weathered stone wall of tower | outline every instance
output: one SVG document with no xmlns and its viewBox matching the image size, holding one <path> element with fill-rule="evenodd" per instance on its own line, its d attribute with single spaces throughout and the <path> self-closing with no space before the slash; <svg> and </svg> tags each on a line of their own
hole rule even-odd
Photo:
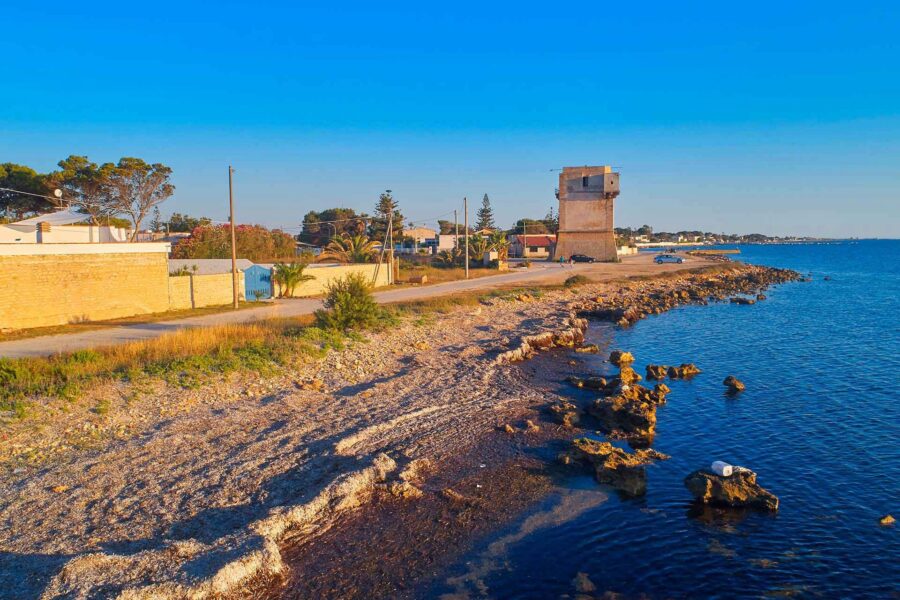
<svg viewBox="0 0 900 600">
<path fill-rule="evenodd" d="M 613 172 L 610 166 L 583 167 L 567 167 L 560 173 L 559 184 L 559 232 L 554 257 L 568 257 L 574 254 L 583 254 L 601 261 L 613 261 L 617 258 L 614 228 L 614 201 L 619 192 L 619 174 Z"/>
</svg>

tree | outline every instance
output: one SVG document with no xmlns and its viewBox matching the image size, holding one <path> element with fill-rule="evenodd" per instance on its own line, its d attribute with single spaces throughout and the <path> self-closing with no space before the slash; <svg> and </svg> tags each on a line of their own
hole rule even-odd
<svg viewBox="0 0 900 600">
<path fill-rule="evenodd" d="M 173 213 L 170 217 L 167 223 L 169 232 L 190 232 L 199 227 L 211 224 L 211 220 L 207 217 L 192 217 L 188 215 L 179 213 Z"/>
<path fill-rule="evenodd" d="M 122 214 L 113 201 L 108 179 L 115 166 L 111 163 L 97 164 L 89 160 L 87 156 L 72 155 L 58 162 L 59 170 L 50 174 L 48 178 L 52 185 L 63 190 L 63 198 L 71 207 L 90 216 L 91 223 L 98 224 L 107 218 Z"/>
<path fill-rule="evenodd" d="M 362 273 L 352 273 L 337 279 L 326 285 L 326 292 L 323 304 L 325 308 L 319 310 L 315 313 L 319 326 L 323 328 L 341 331 L 357 328 L 363 328 L 376 325 L 382 317 L 383 312 L 376 302 L 371 292 L 371 284 Z"/>
<path fill-rule="evenodd" d="M 257 262 L 291 258 L 295 256 L 295 241 L 292 236 L 277 229 L 271 230 L 259 225 L 239 225 L 235 227 L 236 251 L 238 258 L 244 258 Z M 191 259 L 212 258 L 231 258 L 231 235 L 230 225 L 221 225 L 203 225 L 194 229 L 189 237 L 179 242 L 172 250 L 173 258 Z"/>
<path fill-rule="evenodd" d="M 477 221 L 476 228 L 477 230 L 494 229 L 495 225 L 493 213 L 488 195 L 485 193 L 482 201 L 482 206 L 477 213 Z"/>
<path fill-rule="evenodd" d="M 392 197 L 390 190 L 381 194 L 375 208 L 375 213 L 370 222 L 368 236 L 374 240 L 383 241 L 386 235 L 389 222 L 393 221 L 392 226 L 392 237 L 395 239 L 401 239 L 403 230 L 403 223 L 404 219 L 398 208 L 398 204 Z"/>
<path fill-rule="evenodd" d="M 509 242 L 505 233 L 501 231 L 496 231 L 491 234 L 490 241 L 491 250 L 498 252 L 498 257 L 500 261 L 504 261 L 508 260 L 510 242 Z"/>
<path fill-rule="evenodd" d="M 306 275 L 304 271 L 308 264 L 299 262 L 293 263 L 278 263 L 274 266 L 273 273 L 273 281 L 280 286 L 281 297 L 293 297 L 297 286 L 307 281 L 313 280 L 314 276 Z"/>
<path fill-rule="evenodd" d="M 545 223 L 537 220 L 524 218 L 517 221 L 512 229 L 507 232 L 511 235 L 522 235 L 523 231 L 528 234 L 549 234 L 550 232 Z"/>
<path fill-rule="evenodd" d="M 0 168 L 0 187 L 17 191 L 0 190 L 0 212 L 9 219 L 18 220 L 33 214 L 40 214 L 52 211 L 55 207 L 54 203 L 48 198 L 50 190 L 46 176 L 39 174 L 29 167 L 13 163 L 1 163 Z"/>
<path fill-rule="evenodd" d="M 652 236 L 653 230 L 651 226 L 647 225 L 643 225 L 637 230 L 637 234 L 643 236 Z"/>
<path fill-rule="evenodd" d="M 304 216 L 301 232 L 298 237 L 299 241 L 316 246 L 323 247 L 334 237 L 339 237 L 344 234 L 351 235 L 358 235 L 365 232 L 367 215 L 363 214 L 358 215 L 353 209 L 345 208 L 330 208 L 320 212 L 310 211 Z"/>
<path fill-rule="evenodd" d="M 546 216 L 544 217 L 543 222 L 549 233 L 555 234 L 558 233 L 559 225 L 559 218 L 558 214 L 555 214 L 552 206 L 551 206 Z"/>
<path fill-rule="evenodd" d="M 140 158 L 123 157 L 110 172 L 107 179 L 111 203 L 117 213 L 129 216 L 134 225 L 130 241 L 134 241 L 144 219 L 153 208 L 168 199 L 174 192 L 175 187 L 169 181 L 172 169 L 160 163 L 149 164 Z"/>
<path fill-rule="evenodd" d="M 345 263 L 362 263 L 371 262 L 376 250 L 376 242 L 368 239 L 365 235 L 351 235 L 345 234 L 338 238 L 333 239 L 326 247 L 326 251 L 321 255 L 320 260 L 333 259 Z"/>
<path fill-rule="evenodd" d="M 471 261 L 481 262 L 485 253 L 490 250 L 490 244 L 488 239 L 479 233 L 469 238 L 469 256 Z"/>
</svg>

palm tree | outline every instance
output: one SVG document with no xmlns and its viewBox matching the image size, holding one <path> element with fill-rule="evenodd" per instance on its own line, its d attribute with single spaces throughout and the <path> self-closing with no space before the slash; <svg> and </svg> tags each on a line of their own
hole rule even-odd
<svg viewBox="0 0 900 600">
<path fill-rule="evenodd" d="M 483 259 L 484 254 L 491 249 L 488 239 L 478 233 L 477 235 L 471 236 L 469 242 L 469 251 L 470 260 L 480 263 Z"/>
<path fill-rule="evenodd" d="M 491 250 L 498 252 L 498 258 L 500 261 L 504 261 L 508 260 L 509 249 L 510 243 L 506 237 L 505 232 L 499 231 L 495 231 L 490 237 L 490 242 Z"/>
<path fill-rule="evenodd" d="M 376 242 L 361 234 L 351 235 L 345 233 L 338 237 L 333 238 L 326 247 L 324 253 L 320 256 L 320 260 L 325 259 L 333 259 L 345 263 L 361 263 L 370 262 L 376 250 Z"/>
<path fill-rule="evenodd" d="M 280 286 L 280 293 L 281 297 L 293 297 L 296 288 L 302 283 L 314 279 L 314 277 L 303 273 L 308 264 L 306 263 L 278 263 L 274 266 L 273 275 L 273 281 Z"/>
</svg>

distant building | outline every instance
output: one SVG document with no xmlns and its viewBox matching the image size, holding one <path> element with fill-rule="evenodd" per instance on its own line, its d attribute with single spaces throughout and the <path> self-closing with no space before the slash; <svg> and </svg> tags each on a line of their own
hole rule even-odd
<svg viewBox="0 0 900 600">
<path fill-rule="evenodd" d="M 553 255 L 557 239 L 555 235 L 547 234 L 536 234 L 532 235 L 514 235 L 509 238 L 510 243 L 509 252 L 511 257 L 524 258 L 548 258 Z"/>
<path fill-rule="evenodd" d="M 413 239 L 416 245 L 422 245 L 427 243 L 427 242 L 436 240 L 437 236 L 437 231 L 433 229 L 425 227 L 413 227 L 415 228 L 404 229 L 403 234 L 405 237 L 409 237 Z"/>
</svg>

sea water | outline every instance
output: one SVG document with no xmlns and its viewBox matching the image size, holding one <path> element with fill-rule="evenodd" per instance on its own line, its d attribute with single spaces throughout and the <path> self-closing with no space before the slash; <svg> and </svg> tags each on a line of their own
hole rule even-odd
<svg viewBox="0 0 900 600">
<path fill-rule="evenodd" d="M 475 596 L 499 598 L 574 598 L 579 592 L 600 598 L 607 590 L 629 598 L 748 598 L 769 597 L 881 598 L 900 596 L 900 526 L 879 526 L 879 518 L 888 513 L 900 515 L 900 241 L 849 241 L 813 244 L 740 246 L 739 261 L 796 269 L 813 280 L 779 286 L 767 292 L 768 299 L 749 307 L 727 303 L 684 307 L 646 319 L 627 329 L 597 324 L 591 327 L 588 341 L 633 352 L 640 374 L 647 363 L 664 364 L 696 363 L 704 373 L 688 381 L 666 381 L 672 389 L 667 404 L 659 408 L 654 448 L 672 457 L 647 468 L 647 495 L 632 500 L 607 489 L 609 500 L 519 540 L 508 548 L 501 567 L 481 577 Z M 759 483 L 781 498 L 778 514 L 750 511 L 698 512 L 682 481 L 694 469 L 707 468 L 715 459 L 756 470 Z M 733 374 L 748 386 L 736 398 L 726 395 L 722 380 Z M 569 492 L 565 482 L 540 510 L 548 510 Z M 609 372 L 600 355 L 590 365 L 599 372 Z M 571 489 L 584 489 L 586 478 L 573 476 Z"/>
</svg>

